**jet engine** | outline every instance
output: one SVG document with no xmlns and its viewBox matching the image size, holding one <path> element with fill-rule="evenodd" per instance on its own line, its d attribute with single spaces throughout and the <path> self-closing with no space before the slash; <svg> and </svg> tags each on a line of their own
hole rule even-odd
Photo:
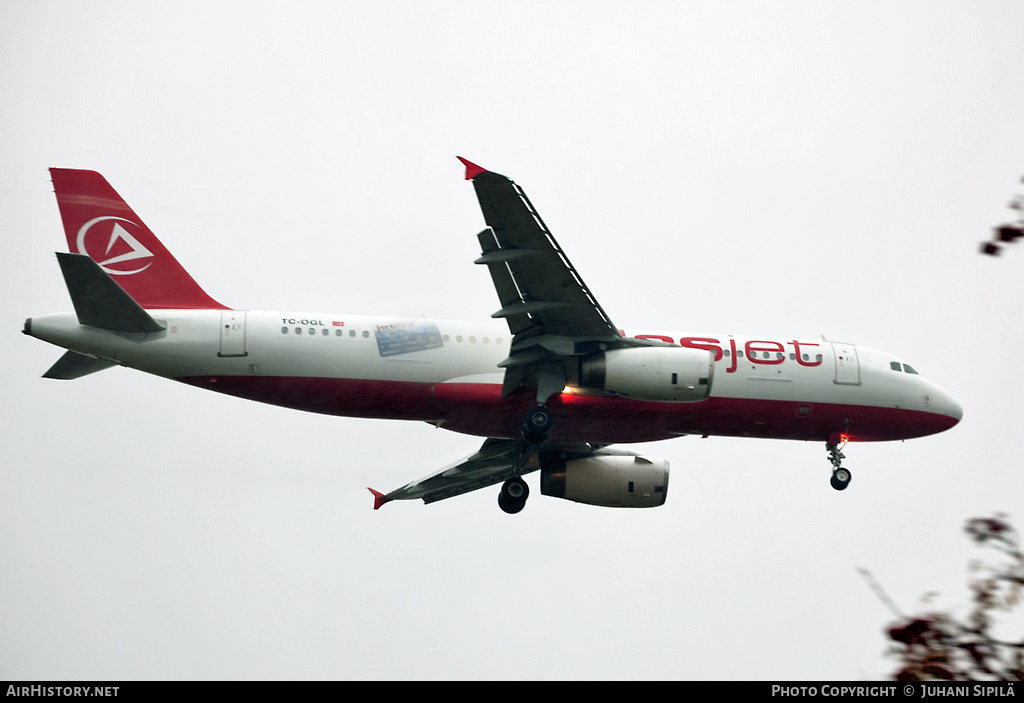
<svg viewBox="0 0 1024 703">
<path fill-rule="evenodd" d="M 636 508 L 661 506 L 665 501 L 667 496 L 669 469 L 668 461 L 661 459 L 648 459 L 637 455 L 596 454 L 581 458 L 566 460 L 556 453 L 548 453 L 541 456 L 541 492 L 545 495 L 603 507 L 625 507 Z"/>
<path fill-rule="evenodd" d="M 710 394 L 714 368 L 714 357 L 711 351 L 686 347 L 644 347 L 606 351 L 581 357 L 578 369 L 578 382 L 581 387 L 611 392 L 637 400 L 680 402 L 692 402 L 706 399 Z"/>
</svg>

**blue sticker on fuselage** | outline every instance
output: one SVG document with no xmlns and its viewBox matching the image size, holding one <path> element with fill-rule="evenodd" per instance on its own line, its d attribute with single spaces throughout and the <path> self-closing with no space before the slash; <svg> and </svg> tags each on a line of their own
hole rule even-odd
<svg viewBox="0 0 1024 703">
<path fill-rule="evenodd" d="M 443 347 L 443 341 L 438 327 L 433 324 L 398 323 L 375 326 L 375 335 L 380 356 L 387 357 Z"/>
</svg>

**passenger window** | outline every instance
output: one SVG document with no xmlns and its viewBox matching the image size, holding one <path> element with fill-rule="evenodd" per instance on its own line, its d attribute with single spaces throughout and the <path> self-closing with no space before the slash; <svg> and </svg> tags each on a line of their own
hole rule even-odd
<svg viewBox="0 0 1024 703">
<path fill-rule="evenodd" d="M 364 338 L 368 338 L 369 334 L 369 332 L 365 330 L 361 333 Z"/>
<path fill-rule="evenodd" d="M 356 331 L 354 330 L 350 330 L 349 332 L 349 336 L 351 337 L 355 337 L 356 335 Z"/>
<path fill-rule="evenodd" d="M 315 333 L 315 329 L 310 327 L 308 331 L 310 335 L 314 335 Z"/>
<path fill-rule="evenodd" d="M 911 367 L 911 366 L 907 364 L 903 364 L 904 371 L 909 374 L 918 374 L 918 372 Z"/>
<path fill-rule="evenodd" d="M 446 334 L 444 335 L 443 336 L 443 341 L 444 343 L 448 343 L 450 340 L 450 336 Z"/>
<path fill-rule="evenodd" d="M 463 339 L 461 335 L 457 335 L 459 336 L 456 336 L 456 340 L 459 344 L 460 343 L 464 340 Z"/>
<path fill-rule="evenodd" d="M 303 332 L 302 331 L 300 327 L 296 327 L 295 330 L 295 334 L 299 335 Z"/>
<path fill-rule="evenodd" d="M 288 328 L 286 327 L 282 327 L 282 334 L 287 334 L 288 332 Z"/>
<path fill-rule="evenodd" d="M 336 336 L 338 337 L 342 337 L 343 335 L 343 330 L 339 329 L 337 330 L 336 331 Z"/>
<path fill-rule="evenodd" d="M 322 331 L 322 335 L 325 336 L 329 336 L 329 330 L 326 328 L 325 327 Z"/>
<path fill-rule="evenodd" d="M 894 361 L 890 363 L 890 365 L 891 369 L 895 371 L 901 371 L 901 366 L 899 362 Z"/>
</svg>

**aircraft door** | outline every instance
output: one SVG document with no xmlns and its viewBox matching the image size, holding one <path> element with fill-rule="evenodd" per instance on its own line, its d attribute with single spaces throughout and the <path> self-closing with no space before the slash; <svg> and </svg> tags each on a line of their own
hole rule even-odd
<svg viewBox="0 0 1024 703">
<path fill-rule="evenodd" d="M 847 385 L 860 385 L 860 375 L 859 362 L 855 345 L 833 342 L 832 345 L 835 358 L 835 383 Z"/>
<path fill-rule="evenodd" d="M 245 335 L 246 313 L 237 311 L 223 311 L 221 315 L 220 346 L 219 357 L 236 357 L 247 356 L 245 345 Z"/>
</svg>

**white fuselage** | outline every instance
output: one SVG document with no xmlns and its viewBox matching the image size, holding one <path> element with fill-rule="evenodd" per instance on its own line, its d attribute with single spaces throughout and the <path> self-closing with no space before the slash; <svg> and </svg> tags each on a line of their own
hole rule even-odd
<svg viewBox="0 0 1024 703">
<path fill-rule="evenodd" d="M 26 328 L 31 335 L 68 349 L 160 376 L 259 401 L 329 414 L 421 420 L 461 432 L 491 436 L 514 435 L 526 400 L 500 397 L 504 372 L 497 364 L 508 356 L 510 336 L 503 321 L 485 323 L 292 312 L 216 310 L 148 310 L 167 329 L 149 334 L 124 334 L 81 325 L 73 312 L 32 317 Z M 963 413 L 952 397 L 890 354 L 850 344 L 797 338 L 626 332 L 624 336 L 656 339 L 712 352 L 716 361 L 710 397 L 698 403 L 661 403 L 597 395 L 569 387 L 553 402 L 578 421 L 559 426 L 563 440 L 586 435 L 589 441 L 642 441 L 686 434 L 716 434 L 807 439 L 901 439 L 940 431 L 954 425 Z M 650 427 L 625 420 L 640 413 Z M 476 417 L 485 410 L 492 418 Z"/>
</svg>

